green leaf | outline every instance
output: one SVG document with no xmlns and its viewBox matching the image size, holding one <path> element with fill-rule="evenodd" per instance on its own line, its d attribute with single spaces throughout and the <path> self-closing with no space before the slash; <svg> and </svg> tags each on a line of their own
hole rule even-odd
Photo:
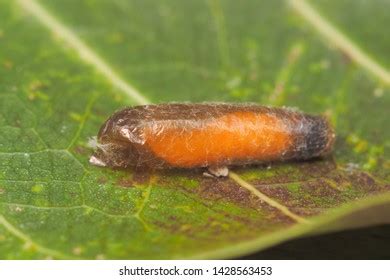
<svg viewBox="0 0 390 280">
<path fill-rule="evenodd" d="M 390 221 L 390 178 L 388 112 L 390 103 L 389 40 L 388 31 L 390 2 L 380 0 L 370 1 L 341 0 L 337 1 L 223 1 L 81 0 L 0 0 L 0 259 L 77 258 L 89 259 L 208 258 L 222 258 L 239 256 L 300 236 Z M 92 152 L 87 145 L 88 139 L 96 134 L 103 121 L 114 111 L 127 105 L 151 102 L 188 101 L 249 101 L 278 106 L 294 106 L 311 113 L 327 113 L 336 127 L 337 141 L 333 155 L 325 160 L 235 168 L 228 179 L 203 178 L 201 170 L 144 173 L 92 167 L 87 161 Z"/>
</svg>

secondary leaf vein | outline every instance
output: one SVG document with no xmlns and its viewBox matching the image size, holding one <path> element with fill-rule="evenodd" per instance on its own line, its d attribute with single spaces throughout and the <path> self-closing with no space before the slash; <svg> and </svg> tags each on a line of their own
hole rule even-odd
<svg viewBox="0 0 390 280">
<path fill-rule="evenodd" d="M 229 177 L 242 187 L 246 189 L 266 203 L 271 206 L 277 209 L 285 215 L 289 217 L 295 221 L 301 223 L 309 223 L 308 220 L 307 220 L 300 216 L 292 212 L 291 212 L 289 208 L 281 204 L 273 199 L 262 193 L 253 186 L 247 182 L 243 180 L 243 179 L 233 172 L 229 172 Z"/>
<path fill-rule="evenodd" d="M 76 51 L 79 55 L 81 59 L 91 65 L 103 75 L 115 86 L 137 103 L 144 104 L 150 103 L 150 101 L 145 97 L 134 87 L 120 77 L 109 64 L 106 63 L 102 58 L 77 36 L 77 34 L 63 24 L 46 10 L 41 4 L 34 0 L 18 0 L 18 3 L 27 11 L 39 20 L 42 24 Z"/>
<path fill-rule="evenodd" d="M 3 225 L 6 230 L 19 239 L 23 241 L 27 244 L 33 246 L 39 252 L 44 254 L 62 259 L 73 259 L 74 257 L 64 254 L 60 252 L 43 246 L 37 243 L 31 239 L 31 238 L 15 227 L 7 220 L 5 218 L 3 215 L 0 215 L 0 224 Z"/>
<path fill-rule="evenodd" d="M 308 22 L 323 36 L 350 57 L 354 61 L 370 72 L 384 83 L 390 86 L 390 72 L 377 62 L 361 49 L 344 34 L 333 25 L 325 18 L 318 13 L 306 0 L 288 0 L 291 6 Z"/>
</svg>

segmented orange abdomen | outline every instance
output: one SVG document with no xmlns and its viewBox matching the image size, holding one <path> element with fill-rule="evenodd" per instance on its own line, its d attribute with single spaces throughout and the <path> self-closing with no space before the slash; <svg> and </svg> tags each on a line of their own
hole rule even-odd
<svg viewBox="0 0 390 280">
<path fill-rule="evenodd" d="M 222 103 L 180 104 L 169 104 L 149 105 L 127 108 L 116 113 L 108 119 L 99 131 L 98 140 L 98 148 L 93 157 L 94 163 L 107 166 L 148 166 L 154 168 L 163 168 L 178 167 L 185 168 L 247 164 L 274 161 L 281 161 L 293 159 L 305 159 L 325 155 L 331 151 L 334 140 L 334 132 L 324 116 L 315 116 L 284 108 L 274 108 L 252 104 L 230 104 Z"/>
</svg>

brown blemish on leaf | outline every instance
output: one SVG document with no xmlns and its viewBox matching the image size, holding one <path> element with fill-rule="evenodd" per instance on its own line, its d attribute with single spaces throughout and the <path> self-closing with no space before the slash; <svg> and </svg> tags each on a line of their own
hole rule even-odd
<svg viewBox="0 0 390 280">
<path fill-rule="evenodd" d="M 194 179 L 198 180 L 202 178 L 202 174 L 204 171 L 204 169 L 199 168 L 196 168 L 192 169 L 176 169 L 156 170 L 155 172 L 160 182 L 171 183 L 171 181 L 169 181 L 170 178 L 179 176 L 182 177 L 186 177 L 190 179 Z"/>
<path fill-rule="evenodd" d="M 340 192 L 329 186 L 328 184 L 329 183 L 324 180 L 320 178 L 319 180 L 303 183 L 301 188 L 302 192 L 308 194 L 312 197 L 326 198 L 330 198 L 338 200 L 341 198 L 339 195 Z"/>
<path fill-rule="evenodd" d="M 306 181 L 310 179 L 330 175 L 328 174 L 337 168 L 332 158 L 328 158 L 326 159 L 311 159 L 313 160 L 299 162 L 273 163 L 270 165 L 270 169 L 274 172 L 274 175 L 269 177 L 256 179 L 250 182 L 256 185 L 263 185 L 268 184 L 272 185 L 276 184 L 293 183 L 297 182 Z M 246 167 L 236 167 L 232 170 L 237 170 L 237 173 L 240 173 L 240 170 L 244 171 Z M 264 165 L 258 165 L 259 172 L 266 169 L 268 167 Z"/>
<path fill-rule="evenodd" d="M 132 178 L 126 177 L 124 177 L 120 179 L 116 182 L 120 187 L 127 188 L 133 188 L 134 186 L 134 182 Z"/>
<path fill-rule="evenodd" d="M 298 208 L 310 208 L 312 207 L 317 208 L 321 207 L 322 208 L 329 207 L 328 205 L 330 202 L 334 204 L 339 204 L 345 201 L 345 196 L 340 195 L 340 191 L 336 189 L 326 180 L 322 178 L 296 183 L 294 184 L 299 184 L 299 190 L 293 192 L 289 190 L 287 184 L 275 185 L 262 185 L 257 187 L 261 192 L 291 209 Z M 311 215 L 312 211 L 309 211 L 309 215 Z M 326 201 L 326 205 L 322 205 L 325 203 Z"/>
<path fill-rule="evenodd" d="M 252 201 L 252 198 L 247 190 L 241 188 L 229 179 L 225 178 L 208 178 L 192 176 L 192 179 L 197 179 L 200 183 L 199 187 L 195 188 L 187 188 L 183 186 L 179 185 L 173 185 L 174 188 L 179 188 L 182 192 L 202 198 L 203 203 L 206 207 L 210 207 L 213 201 L 217 201 L 224 200 L 241 206 L 242 207 L 250 207 L 255 209 L 256 207 Z"/>
<path fill-rule="evenodd" d="M 351 174 L 349 174 L 348 179 L 350 180 L 351 184 L 355 186 L 358 190 L 369 193 L 373 193 L 378 192 L 383 190 L 382 186 L 376 182 L 373 178 L 364 172 L 363 172 L 356 171 Z"/>
<path fill-rule="evenodd" d="M 281 185 L 277 186 L 273 185 L 264 185 L 257 187 L 261 192 L 289 208 L 292 211 L 300 216 L 305 217 L 318 213 L 310 211 L 310 207 L 319 207 L 311 200 L 312 196 L 306 197 L 301 195 L 301 192 L 307 193 L 307 190 L 303 191 L 304 187 L 301 186 L 299 193 L 294 193 L 288 190 L 287 185 Z M 268 208 L 269 211 L 277 211 L 272 207 L 268 206 L 268 204 L 263 203 L 262 208 Z M 304 209 L 309 208 L 306 211 L 300 210 L 298 214 L 294 209 L 299 208 Z M 310 184 L 316 184 L 319 182 L 310 182 Z M 283 215 L 285 217 L 290 220 L 287 216 Z"/>
<path fill-rule="evenodd" d="M 138 169 L 133 172 L 132 180 L 133 179 L 134 184 L 140 184 L 138 185 L 147 184 L 150 182 L 151 178 L 155 173 L 154 172 L 150 170 L 146 170 L 142 169 L 143 170 Z"/>
<path fill-rule="evenodd" d="M 181 191 L 200 197 L 204 201 L 202 203 L 206 206 L 212 208 L 212 201 L 224 201 L 236 204 L 245 209 L 250 208 L 259 212 L 260 220 L 269 219 L 284 223 L 285 224 L 289 224 L 293 222 L 291 218 L 287 217 L 276 208 L 270 206 L 270 205 L 254 195 L 246 189 L 242 187 L 233 180 L 225 178 L 209 178 L 197 176 L 197 179 L 200 183 L 199 187 L 193 188 L 188 188 L 175 181 L 167 182 L 167 185 L 172 185 L 176 188 L 180 188 Z M 289 192 L 281 187 L 276 199 L 278 201 L 283 201 L 288 200 Z M 274 194 L 268 196 L 275 200 Z M 273 192 L 278 190 L 276 189 L 271 191 Z M 273 184 L 270 188 L 274 187 Z M 192 177 L 196 177 L 193 174 Z M 234 216 L 233 219 L 237 219 Z"/>
<path fill-rule="evenodd" d="M 271 230 L 279 226 L 293 225 L 294 221 L 255 196 L 245 189 L 241 187 L 233 181 L 227 178 L 207 178 L 202 176 L 200 172 L 179 171 L 168 171 L 171 176 L 165 176 L 167 172 L 160 172 L 157 183 L 161 186 L 170 187 L 184 193 L 212 211 L 223 220 L 223 224 L 217 219 L 212 219 L 208 217 L 204 225 L 197 225 L 193 227 L 188 227 L 188 220 L 181 221 L 179 216 L 171 216 L 165 220 L 150 221 L 160 228 L 174 234 L 184 234 L 192 238 L 203 239 L 204 231 L 209 233 L 213 236 L 219 236 L 224 235 L 228 239 L 233 241 L 242 239 L 244 234 L 247 237 L 253 233 L 254 236 L 260 230 L 264 231 Z M 245 211 L 251 209 L 259 212 L 258 218 L 252 215 L 248 216 L 240 214 L 231 214 L 218 207 L 214 207 L 216 201 L 233 203 L 240 206 Z M 178 175 L 185 176 L 190 179 L 199 181 L 199 186 L 190 188 L 180 184 L 180 180 L 169 179 Z M 237 231 L 245 232 L 237 238 Z"/>
<path fill-rule="evenodd" d="M 332 158 L 321 160 L 314 160 L 303 162 L 291 163 L 289 167 L 297 168 L 299 172 L 283 172 L 276 170 L 275 175 L 271 178 L 263 178 L 251 181 L 251 184 L 257 187 L 262 192 L 273 199 L 290 208 L 298 207 L 303 208 L 322 208 L 335 207 L 351 199 L 356 199 L 365 196 L 369 193 L 376 193 L 384 190 L 384 187 L 373 179 L 370 175 L 360 171 L 354 171 L 352 174 L 338 167 Z M 300 187 L 298 191 L 290 192 L 288 189 L 288 183 L 298 184 Z"/>
<path fill-rule="evenodd" d="M 326 179 L 324 176 L 324 180 L 326 180 L 328 184 L 332 184 L 334 187 L 334 188 L 339 190 L 340 191 L 344 191 L 351 187 L 351 183 L 348 179 L 348 176 L 343 172 L 338 171 L 340 170 L 335 170 L 335 171 L 329 174 L 328 175 Z"/>
<path fill-rule="evenodd" d="M 263 179 L 257 180 L 260 184 L 254 184 L 261 192 L 284 205 L 300 216 L 305 217 L 317 215 L 328 208 L 338 206 L 346 201 L 360 197 L 366 193 L 381 189 L 372 177 L 362 172 L 355 171 L 351 174 L 342 169 L 338 168 L 332 159 L 325 160 L 315 160 L 307 162 L 290 163 L 289 168 L 298 168 L 291 177 L 289 172 L 283 169 L 277 169 L 270 183 L 265 184 Z M 295 224 L 290 218 L 241 187 L 233 181 L 226 178 L 207 178 L 202 176 L 202 170 L 173 170 L 154 172 L 157 176 L 158 185 L 173 187 L 191 196 L 200 203 L 226 218 L 228 229 L 233 224 L 240 224 L 255 231 L 267 225 L 271 221 L 276 224 L 290 225 Z M 188 221 L 181 221 L 176 217 L 170 217 L 168 221 L 158 221 L 154 223 L 161 228 L 170 232 L 184 234 L 192 238 L 202 239 L 201 226 L 192 227 L 188 225 Z M 213 207 L 213 201 L 224 201 L 236 204 L 244 209 L 250 208 L 259 212 L 259 218 L 247 218 L 240 215 L 228 214 L 223 210 Z M 228 234 L 229 230 L 220 225 L 218 220 L 208 220 L 203 228 L 215 235 Z M 174 179 L 180 177 L 198 181 L 200 186 L 192 187 L 181 185 L 183 181 Z M 138 171 L 134 173 L 142 182 L 148 181 L 152 172 L 147 170 L 142 172 Z M 298 184 L 299 188 L 293 191 L 288 189 L 290 183 Z M 121 185 L 129 185 L 130 181 L 125 181 Z M 356 187 L 356 191 L 349 190 Z M 226 238 L 235 238 L 230 236 Z"/>
<path fill-rule="evenodd" d="M 264 186 L 256 187 L 260 192 L 261 192 L 265 194 L 273 199 L 281 202 L 284 204 L 285 201 L 287 201 L 291 200 L 291 195 L 287 188 L 286 188 L 283 186 L 276 186 L 262 185 Z"/>
<path fill-rule="evenodd" d="M 126 175 L 120 178 L 116 181 L 116 184 L 121 187 L 128 188 L 134 187 L 137 185 L 148 185 L 150 182 L 152 176 L 157 174 L 153 171 L 148 169 L 135 169 L 129 168 L 125 169 L 121 168 L 115 168 L 115 169 L 123 171 L 128 175 Z"/>
<path fill-rule="evenodd" d="M 208 200 L 219 200 L 223 199 L 234 203 L 239 205 L 243 207 L 253 207 L 252 199 L 248 191 L 238 186 L 237 184 L 226 178 L 202 178 L 200 182 L 200 188 L 196 188 L 195 192 L 201 197 Z"/>
<path fill-rule="evenodd" d="M 293 207 L 298 207 L 310 209 L 322 208 L 324 209 L 337 206 L 347 201 L 347 196 L 341 191 L 333 187 L 330 182 L 321 178 L 317 180 L 303 183 L 301 187 L 301 191 L 295 198 Z"/>
<path fill-rule="evenodd" d="M 337 167 L 337 166 L 333 159 L 329 158 L 328 159 L 324 160 L 326 159 L 320 160 L 322 159 L 311 160 L 306 162 L 302 162 L 297 165 L 297 166 L 299 170 L 305 178 L 314 178 L 327 176 L 328 174 L 338 168 Z"/>
<path fill-rule="evenodd" d="M 231 180 L 218 178 L 202 178 L 201 181 L 200 187 L 193 190 L 184 189 L 184 191 L 194 193 L 207 201 L 222 201 L 224 200 L 238 205 L 243 208 L 251 208 L 259 212 L 260 220 L 269 219 L 286 224 L 292 223 L 291 219 L 287 217 L 282 213 L 276 209 L 252 194 L 247 189 L 243 188 Z M 242 217 L 232 216 L 228 217 L 240 222 L 249 223 L 249 221 L 243 221 Z"/>
</svg>

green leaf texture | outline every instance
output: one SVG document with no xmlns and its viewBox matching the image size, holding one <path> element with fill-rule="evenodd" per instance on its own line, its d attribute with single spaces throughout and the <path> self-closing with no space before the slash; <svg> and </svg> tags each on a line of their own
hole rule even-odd
<svg viewBox="0 0 390 280">
<path fill-rule="evenodd" d="M 390 195 L 389 126 L 390 44 L 387 27 L 390 23 L 390 2 L 385 0 L 291 1 L 177 0 L 0 0 L 0 259 L 83 259 L 222 258 L 237 257 L 300 236 L 390 221 Z M 306 112 L 328 114 L 337 131 L 337 142 L 333 155 L 325 159 L 306 162 L 235 168 L 228 179 L 203 178 L 202 170 L 158 172 L 153 173 L 112 170 L 90 166 L 88 159 L 92 152 L 87 145 L 88 139 L 96 134 L 103 121 L 116 110 L 125 106 L 154 102 L 205 101 L 256 102 L 269 105 L 297 107 Z"/>
</svg>

